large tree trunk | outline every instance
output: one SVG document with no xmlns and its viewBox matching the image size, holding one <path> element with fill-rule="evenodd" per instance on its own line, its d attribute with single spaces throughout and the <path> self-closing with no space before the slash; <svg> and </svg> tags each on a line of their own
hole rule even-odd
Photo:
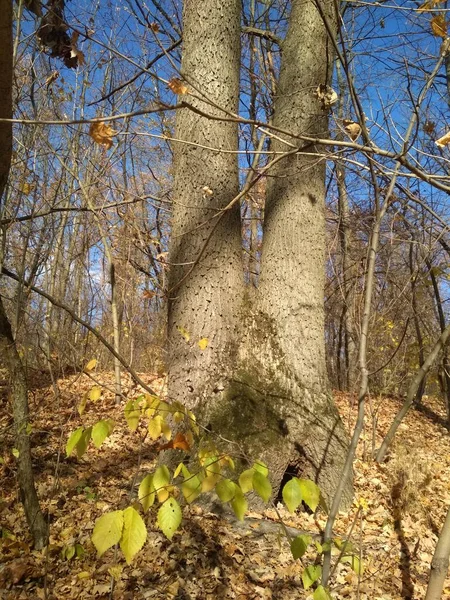
<svg viewBox="0 0 450 600">
<path fill-rule="evenodd" d="M 265 408 L 271 419 L 271 439 L 265 440 L 263 457 L 271 468 L 275 486 L 279 484 L 286 470 L 295 468 L 318 483 L 327 501 L 331 499 L 343 469 L 347 447 L 347 437 L 330 393 L 325 360 L 324 327 L 325 229 L 324 214 L 325 182 L 325 160 L 309 145 L 302 154 L 291 156 L 276 166 L 269 181 L 264 224 L 263 251 L 260 282 L 247 352 L 247 367 L 252 376 L 252 387 L 264 390 Z M 333 50 L 320 15 L 313 0 L 293 0 L 286 41 L 283 45 L 283 56 L 274 113 L 274 125 L 297 134 L 328 137 L 328 114 L 315 94 L 319 84 L 327 85 L 331 78 Z M 333 2 L 323 0 L 322 5 L 332 24 L 336 22 Z M 350 481 L 344 496 L 344 504 L 348 504 L 352 495 L 352 485 Z M 286 150 L 284 143 L 274 140 L 273 150 Z"/>
<path fill-rule="evenodd" d="M 169 394 L 171 399 L 183 401 L 193 408 L 219 396 L 230 375 L 237 351 L 239 314 L 244 286 L 242 273 L 240 219 L 238 202 L 221 219 L 218 213 L 239 193 L 237 154 L 223 153 L 196 146 L 176 142 L 174 146 L 175 156 L 175 180 L 169 284 L 169 341 L 170 345 Z M 238 107 L 240 52 L 240 0 L 185 0 L 184 5 L 183 53 L 182 70 L 189 89 L 236 114 Z M 237 124 L 207 119 L 187 108 L 178 112 L 176 126 L 177 138 L 195 144 L 231 151 L 237 150 Z M 186 101 L 209 114 L 225 117 L 224 113 L 200 99 L 187 95 Z M 197 342 L 206 337 L 209 342 L 205 350 L 201 350 Z"/>
<path fill-rule="evenodd" d="M 237 164 L 234 155 L 216 154 L 201 148 L 177 145 L 175 160 L 175 204 L 172 236 L 169 320 L 170 353 L 169 396 L 200 406 L 200 421 L 222 440 L 232 440 L 226 449 L 236 455 L 238 450 L 245 462 L 260 459 L 268 465 L 273 486 L 276 491 L 287 472 L 298 472 L 317 480 L 327 500 L 331 500 L 343 467 L 348 442 L 330 393 L 326 373 L 324 343 L 324 316 L 325 236 L 324 221 L 325 161 L 317 154 L 310 156 L 300 154 L 283 159 L 271 175 L 265 221 L 260 288 L 243 297 L 240 231 L 237 206 L 221 220 L 200 261 L 192 270 L 190 262 L 196 259 L 215 222 L 215 211 L 228 203 L 237 192 Z M 312 0 L 296 0 L 293 4 L 290 24 L 284 48 L 274 125 L 298 133 L 327 136 L 327 116 L 314 92 L 320 83 L 327 84 L 331 67 L 331 43 L 328 47 L 325 28 Z M 238 48 L 240 2 L 211 0 L 202 4 L 188 0 L 185 4 L 183 71 L 189 82 L 194 81 L 208 98 L 235 112 L 238 87 L 239 59 Z M 234 124 L 215 122 L 183 110 L 177 121 L 177 138 L 224 149 L 236 149 L 236 130 Z M 196 344 L 202 336 L 211 341 L 203 354 Z M 176 329 L 181 327 L 191 334 L 188 343 Z M 288 149 L 282 142 L 273 142 L 274 151 Z M 213 190 L 212 197 L 201 193 L 205 184 Z M 351 482 L 346 488 L 345 503 L 351 498 Z M 218 113 L 199 101 L 196 106 Z M 325 3 L 332 14 L 332 2 Z M 305 152 L 315 152 L 311 144 Z"/>
</svg>

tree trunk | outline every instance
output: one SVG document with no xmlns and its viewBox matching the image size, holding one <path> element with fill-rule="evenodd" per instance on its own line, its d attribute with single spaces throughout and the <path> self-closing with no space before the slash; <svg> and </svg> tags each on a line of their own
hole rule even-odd
<svg viewBox="0 0 450 600">
<path fill-rule="evenodd" d="M 13 67 L 12 60 L 13 54 L 12 31 L 12 4 L 10 0 L 0 0 L 0 47 L 2 50 L 0 53 L 0 118 L 12 119 L 12 79 Z M 12 123 L 0 122 L 0 216 L 3 211 L 4 196 L 10 168 L 12 152 Z"/>
<path fill-rule="evenodd" d="M 169 397 L 184 402 L 192 408 L 221 397 L 221 392 L 226 386 L 234 365 L 237 350 L 239 315 L 244 289 L 242 269 L 239 207 L 238 202 L 220 218 L 219 213 L 238 193 L 238 166 L 236 154 L 209 150 L 198 145 L 233 151 L 237 150 L 237 124 L 210 120 L 186 108 L 178 112 L 176 124 L 177 138 L 197 145 L 174 142 L 175 183 L 170 257 L 168 324 L 170 351 L 169 378 Z M 226 117 L 225 113 L 215 108 L 199 97 L 208 99 L 235 114 L 238 108 L 240 49 L 240 0 L 185 0 L 183 14 L 183 49 L 182 72 L 190 89 L 202 90 L 196 97 L 186 96 L 186 103 L 215 116 Z M 201 350 L 198 343 L 203 337 L 209 341 L 206 349 Z"/>
<path fill-rule="evenodd" d="M 260 287 L 244 295 L 238 206 L 227 212 L 218 224 L 198 264 L 193 265 L 218 218 L 214 215 L 238 193 L 236 156 L 176 143 L 174 213 L 172 234 L 169 317 L 170 366 L 169 375 L 169 397 L 201 407 L 199 420 L 214 434 L 233 443 L 224 445 L 230 453 L 238 450 L 245 463 L 260 459 L 268 465 L 274 490 L 278 489 L 287 471 L 315 479 L 328 502 L 332 497 L 344 466 L 347 439 L 329 390 L 325 364 L 324 327 L 325 228 L 324 223 L 325 163 L 310 144 L 304 152 L 283 158 L 270 175 L 264 231 Z M 293 5 L 283 58 L 273 125 L 298 133 L 327 136 L 327 116 L 315 94 L 318 85 L 329 81 L 332 57 L 324 25 L 313 1 L 295 0 Z M 194 84 L 210 99 L 235 113 L 238 90 L 240 1 L 233 0 L 199 3 L 188 0 L 184 6 L 183 71 L 189 86 Z M 177 138 L 223 149 L 237 149 L 235 124 L 211 121 L 183 109 L 177 119 Z M 189 96 L 189 101 L 213 114 L 224 114 Z M 210 342 L 205 352 L 198 349 L 197 342 L 205 336 Z M 345 489 L 344 501 L 348 506 L 352 493 L 351 481 Z M 293 150 L 280 141 L 273 143 L 273 150 Z M 328 12 L 333 13 L 333 3 L 323 2 Z M 214 194 L 201 193 L 206 185 Z"/>
<path fill-rule="evenodd" d="M 425 600 L 439 600 L 443 598 L 442 594 L 445 580 L 448 573 L 450 550 L 450 507 L 449 509 L 444 524 L 439 537 L 431 565 L 430 578 L 426 593 Z"/>
<path fill-rule="evenodd" d="M 16 347 L 10 324 L 4 308 L 2 297 L 0 295 L 0 355 L 3 359 L 9 375 L 11 390 L 11 398 L 16 435 L 16 447 L 19 452 L 18 461 L 18 478 L 21 496 L 27 520 L 36 548 L 40 549 L 47 543 L 48 535 L 47 524 L 41 511 L 35 488 L 31 460 L 31 451 L 28 427 L 28 403 L 26 378 L 24 369 Z M 0 118 L 12 118 L 12 75 L 13 71 L 12 58 L 13 54 L 12 33 L 12 3 L 8 0 L 0 0 L 0 80 Z M 0 216 L 1 216 L 11 161 L 12 151 L 12 123 L 0 122 Z M 5 229 L 2 229 L 0 239 L 0 270 L 3 264 L 3 250 L 5 246 Z"/>
<path fill-rule="evenodd" d="M 257 342 L 249 336 L 250 343 L 247 349 L 250 370 L 266 390 L 266 402 L 278 424 L 276 434 L 263 453 L 272 467 L 276 486 L 288 468 L 296 467 L 303 476 L 309 476 L 318 483 L 328 502 L 332 498 L 343 469 L 348 440 L 330 392 L 325 359 L 324 324 L 325 235 L 325 159 L 318 154 L 313 146 L 307 146 L 304 154 L 293 155 L 277 165 L 269 181 L 265 214 L 260 286 L 258 291 L 253 329 Z M 333 66 L 333 48 L 318 10 L 312 0 L 293 0 L 287 35 L 283 47 L 283 56 L 274 110 L 274 125 L 294 133 L 328 137 L 328 109 L 323 107 L 316 94 L 317 86 L 330 83 Z M 331 24 L 337 24 L 333 1 L 323 0 L 321 4 Z M 345 490 L 343 504 L 349 505 L 352 495 L 352 484 L 350 480 Z M 274 151 L 287 149 L 281 141 L 273 140 Z"/>
<path fill-rule="evenodd" d="M 445 349 L 450 333 L 450 325 L 447 326 L 430 351 L 425 360 L 421 368 L 418 370 L 409 387 L 406 398 L 402 407 L 398 412 L 376 455 L 376 461 L 381 462 L 383 461 L 390 444 L 401 422 L 411 407 L 414 403 L 417 396 L 417 392 L 421 384 L 428 372 L 435 362 L 440 352 Z"/>
<path fill-rule="evenodd" d="M 34 482 L 31 459 L 30 433 L 28 429 L 29 416 L 26 375 L 20 357 L 17 351 L 10 324 L 4 309 L 3 303 L 0 296 L 0 355 L 4 358 L 9 375 L 11 390 L 11 399 L 16 435 L 16 446 L 19 453 L 18 460 L 18 478 L 21 499 L 24 507 L 26 517 L 34 542 L 35 548 L 40 549 L 46 545 L 48 537 L 48 527 L 40 508 Z"/>
</svg>

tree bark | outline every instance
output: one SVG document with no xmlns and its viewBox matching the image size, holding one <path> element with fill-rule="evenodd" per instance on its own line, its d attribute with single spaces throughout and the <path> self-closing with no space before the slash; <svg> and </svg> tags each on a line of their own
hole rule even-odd
<svg viewBox="0 0 450 600">
<path fill-rule="evenodd" d="M 444 524 L 439 537 L 431 565 L 430 577 L 425 598 L 425 600 L 439 600 L 443 597 L 442 594 L 444 583 L 448 573 L 450 550 L 450 507 L 449 509 Z"/>
<path fill-rule="evenodd" d="M 237 124 L 207 119 L 187 108 L 178 112 L 176 124 L 177 138 L 197 145 L 174 142 L 174 161 L 175 179 L 169 278 L 168 331 L 170 348 L 169 377 L 169 397 L 184 402 L 192 408 L 221 397 L 233 370 L 237 351 L 239 316 L 244 287 L 242 270 L 240 220 L 238 202 L 220 218 L 220 213 L 239 192 L 237 154 L 220 152 L 220 150 L 233 151 L 237 150 Z M 238 108 L 240 55 L 240 0 L 185 0 L 183 14 L 183 49 L 182 70 L 188 88 L 202 91 L 186 98 L 186 102 L 215 116 L 225 117 L 225 113 L 207 103 L 206 98 L 235 114 Z M 198 343 L 203 337 L 209 341 L 206 349 L 201 350 Z M 200 145 L 217 148 L 214 152 Z"/>
<path fill-rule="evenodd" d="M 2 298 L 0 294 L 0 355 L 4 360 L 9 376 L 11 388 L 11 398 L 16 435 L 16 445 L 18 452 L 18 479 L 21 498 L 35 547 L 39 549 L 46 545 L 48 537 L 48 527 L 40 508 L 34 482 L 31 459 L 31 451 L 28 421 L 29 414 L 26 375 L 16 347 L 10 324 L 5 311 Z M 12 60 L 13 54 L 12 31 L 12 3 L 8 0 L 0 0 L 0 80 L 0 117 L 12 119 L 12 83 L 13 67 Z M 1 216 L 7 186 L 12 154 L 12 123 L 0 122 L 0 214 Z M 3 251 L 5 240 L 6 229 L 2 229 L 0 239 L 0 269 L 3 264 Z"/>
<path fill-rule="evenodd" d="M 268 406 L 274 405 L 271 398 L 276 397 L 276 404 L 273 408 L 278 424 L 277 434 L 264 453 L 272 466 L 276 486 L 287 468 L 297 467 L 300 473 L 316 481 L 328 502 L 332 498 L 343 469 L 348 440 L 330 392 L 325 359 L 324 328 L 325 228 L 324 204 L 325 200 L 325 159 L 310 146 L 302 153 L 287 158 L 276 167 L 269 180 L 265 214 L 260 286 L 255 304 L 254 333 L 258 337 L 265 333 L 264 343 L 255 343 L 250 335 L 247 353 L 253 364 L 261 362 L 262 368 L 257 368 L 259 379 L 270 382 L 266 387 Z M 287 34 L 283 47 L 282 62 L 274 110 L 274 125 L 293 132 L 328 137 L 328 109 L 323 107 L 316 94 L 319 84 L 326 85 L 330 82 L 334 55 L 322 18 L 313 1 L 295 0 L 292 5 Z M 333 1 L 323 0 L 321 4 L 331 23 L 335 26 L 336 18 Z M 350 479 L 344 493 L 343 504 L 348 505 L 352 496 L 352 484 Z M 287 150 L 281 141 L 273 140 L 273 150 Z"/>
<path fill-rule="evenodd" d="M 238 192 L 236 156 L 175 143 L 175 187 L 172 231 L 169 318 L 170 367 L 169 372 L 169 398 L 200 407 L 199 420 L 235 456 L 238 450 L 244 464 L 259 459 L 267 464 L 275 492 L 288 471 L 312 478 L 319 484 L 326 500 L 330 501 L 337 486 L 345 461 L 347 438 L 329 390 L 325 364 L 324 327 L 325 230 L 324 223 L 325 161 L 311 145 L 295 155 L 283 141 L 273 141 L 273 150 L 291 151 L 270 173 L 265 218 L 260 286 L 255 290 L 249 288 L 244 296 L 238 206 L 228 211 L 219 222 L 206 246 L 218 213 Z M 274 125 L 294 133 L 328 136 L 327 115 L 315 93 L 319 84 L 327 84 L 332 70 L 332 52 L 320 14 L 311 0 L 293 1 L 275 106 Z M 184 5 L 183 70 L 188 85 L 194 84 L 209 98 L 229 110 L 236 112 L 239 77 L 239 32 L 240 2 L 233 0 L 198 3 L 188 0 Z M 220 123 L 185 110 L 179 112 L 176 138 L 228 150 L 237 148 L 236 128 L 233 123 Z M 187 100 L 215 115 L 221 112 L 190 96 Z M 343 504 L 348 505 L 352 496 L 351 477 L 345 489 Z M 206 351 L 199 350 L 197 343 L 204 336 L 210 341 Z M 333 3 L 327 0 L 323 4 L 335 23 Z M 205 185 L 213 191 L 211 196 L 201 192 Z M 203 249 L 199 263 L 192 265 Z"/>
<path fill-rule="evenodd" d="M 32 467 L 30 437 L 28 427 L 29 423 L 28 392 L 25 372 L 15 344 L 10 324 L 4 309 L 2 298 L 0 296 L 0 355 L 4 358 L 9 375 L 11 390 L 11 399 L 16 435 L 16 446 L 19 453 L 18 458 L 18 479 L 20 490 L 20 495 L 24 508 L 26 517 L 33 539 L 35 548 L 40 549 L 46 545 L 48 537 L 48 530 L 47 523 L 41 511 L 35 487 Z"/>
</svg>

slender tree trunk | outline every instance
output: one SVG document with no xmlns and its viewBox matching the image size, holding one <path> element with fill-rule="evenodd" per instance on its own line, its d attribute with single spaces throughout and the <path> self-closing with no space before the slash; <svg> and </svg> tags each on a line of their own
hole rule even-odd
<svg viewBox="0 0 450 600">
<path fill-rule="evenodd" d="M 41 511 L 35 488 L 32 468 L 30 440 L 28 426 L 28 403 L 26 378 L 24 369 L 16 347 L 10 324 L 4 308 L 2 297 L 0 295 L 0 355 L 4 360 L 8 371 L 11 388 L 11 399 L 16 435 L 16 445 L 19 452 L 18 461 L 18 478 L 21 496 L 27 520 L 36 548 L 40 549 L 46 544 L 48 537 L 48 531 L 47 524 Z M 12 58 L 13 54 L 12 31 L 12 2 L 8 0 L 0 0 L 0 118 L 12 118 L 12 79 L 13 69 Z M 12 154 L 12 123 L 0 122 L 0 216 L 2 212 L 2 204 L 5 196 Z M 2 229 L 1 233 L 0 246 L 0 269 L 3 265 L 3 253 L 6 230 Z"/>
<path fill-rule="evenodd" d="M 13 415 L 16 433 L 16 446 L 19 453 L 18 460 L 18 479 L 20 490 L 20 494 L 28 524 L 33 538 L 35 547 L 39 550 L 46 545 L 48 537 L 48 530 L 47 523 L 41 511 L 35 487 L 32 467 L 30 437 L 28 428 L 29 422 L 29 414 L 26 375 L 19 355 L 17 351 L 10 324 L 5 312 L 1 296 L 0 298 L 0 355 L 4 358 L 9 375 L 11 390 L 11 401 L 13 409 Z"/>
<path fill-rule="evenodd" d="M 424 357 L 424 346 L 422 333 L 419 320 L 419 314 L 417 298 L 416 278 L 417 276 L 414 271 L 414 240 L 410 242 L 409 260 L 410 276 L 412 300 L 413 320 L 415 328 L 418 347 L 419 369 L 423 366 L 425 358 Z M 422 400 L 425 389 L 426 379 L 424 376 L 418 388 L 415 402 L 419 404 Z"/>
<path fill-rule="evenodd" d="M 450 426 L 450 366 L 448 356 L 448 348 L 447 346 L 443 349 L 442 362 L 442 373 L 440 376 L 441 386 L 446 408 L 448 426 Z M 446 327 L 446 321 L 441 296 L 437 279 L 433 269 L 432 264 L 429 258 L 425 257 L 425 262 L 429 272 L 432 283 L 437 310 L 439 325 L 442 334 Z"/>
<path fill-rule="evenodd" d="M 336 166 L 336 178 L 338 193 L 339 227 L 339 234 L 341 254 L 342 284 L 344 300 L 342 317 L 344 328 L 344 340 L 346 387 L 347 391 L 353 391 L 357 377 L 357 349 L 355 341 L 355 326 L 352 316 L 352 311 L 354 296 L 354 283 L 352 279 L 352 272 L 350 254 L 350 248 L 351 234 L 349 201 L 346 180 L 346 169 L 344 163 L 338 162 Z M 336 66 L 339 87 L 338 116 L 341 124 L 343 123 L 344 115 L 344 100 L 346 96 L 346 88 L 339 61 L 337 61 Z M 344 140 L 343 132 L 338 132 L 337 140 Z"/>
<path fill-rule="evenodd" d="M 447 326 L 427 356 L 422 366 L 417 373 L 409 387 L 406 398 L 402 407 L 397 414 L 378 451 L 376 458 L 377 462 L 383 461 L 390 444 L 401 422 L 415 401 L 419 387 L 426 376 L 429 370 L 436 360 L 441 350 L 445 349 L 446 344 L 450 334 L 450 325 Z"/>
<path fill-rule="evenodd" d="M 431 565 L 430 577 L 425 598 L 425 600 L 440 600 L 444 597 L 442 594 L 445 580 L 448 573 L 450 550 L 450 507 L 449 507 L 445 521 L 439 537 Z"/>
</svg>

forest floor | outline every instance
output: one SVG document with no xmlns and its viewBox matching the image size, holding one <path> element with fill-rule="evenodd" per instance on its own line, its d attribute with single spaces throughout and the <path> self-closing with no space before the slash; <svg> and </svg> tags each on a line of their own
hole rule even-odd
<svg viewBox="0 0 450 600">
<path fill-rule="evenodd" d="M 275 509 L 269 509 L 263 514 L 251 513 L 243 523 L 203 513 L 198 506 L 185 507 L 182 526 L 170 543 L 156 527 L 153 509 L 146 520 L 149 536 L 147 543 L 128 567 L 120 551 L 109 550 L 99 560 L 90 539 L 95 520 L 105 512 L 125 508 L 135 501 L 138 481 L 155 465 L 155 446 L 127 429 L 122 406 L 114 405 L 111 374 L 98 372 L 95 376 L 104 389 L 97 403 L 89 403 L 81 419 L 76 408 L 93 383 L 86 374 L 70 376 L 52 386 L 43 377 L 33 380 L 30 401 L 33 424 L 33 456 L 39 497 L 50 522 L 51 536 L 47 551 L 32 550 L 23 512 L 17 496 L 11 419 L 0 377 L 0 485 L 0 600 L 118 599 L 123 600 L 160 599 L 187 600 L 254 599 L 293 600 L 310 598 L 312 594 L 301 587 L 302 563 L 293 559 Z M 373 445 L 377 448 L 401 403 L 393 398 L 372 398 L 367 413 L 366 426 L 355 461 L 355 498 L 368 508 L 358 512 L 357 506 L 339 515 L 335 529 L 336 536 L 346 537 L 353 524 L 352 541 L 362 556 L 363 569 L 359 576 L 348 564 L 339 563 L 332 578 L 332 598 L 387 600 L 424 598 L 433 551 L 450 501 L 450 437 L 444 425 L 444 411 L 436 400 L 426 397 L 423 409 L 411 411 L 400 428 L 388 460 L 380 466 L 371 459 Z M 92 423 L 101 418 L 115 419 L 117 427 L 99 450 L 92 445 L 80 460 L 64 456 L 68 434 L 83 423 Z M 292 515 L 280 506 L 278 510 L 286 526 L 318 537 L 327 519 L 323 512 L 312 515 L 304 511 Z M 347 394 L 335 394 L 345 426 L 351 431 L 356 413 L 356 404 Z M 135 398 L 139 391 L 128 382 L 124 392 Z M 144 377 L 145 382 L 162 387 L 164 382 Z M 450 580 L 442 598 L 450 598 Z"/>
</svg>

